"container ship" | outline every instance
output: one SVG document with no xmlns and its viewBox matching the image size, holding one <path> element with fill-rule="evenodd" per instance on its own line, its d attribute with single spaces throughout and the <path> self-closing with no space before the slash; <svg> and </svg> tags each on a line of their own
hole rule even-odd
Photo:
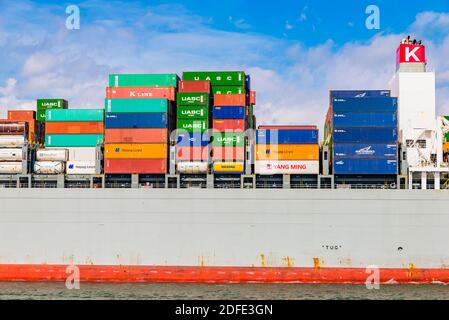
<svg viewBox="0 0 449 320">
<path fill-rule="evenodd" d="M 365 283 L 373 273 L 379 283 L 449 283 L 449 191 L 449 117 L 436 116 L 435 73 L 426 71 L 425 46 L 407 37 L 398 46 L 396 72 L 385 90 L 331 90 L 323 134 L 316 125 L 256 125 L 256 94 L 251 85 L 251 77 L 242 71 L 218 72 L 184 72 L 181 79 L 175 74 L 113 74 L 109 76 L 104 107 L 97 109 L 72 108 L 65 99 L 38 99 L 36 110 L 10 110 L 7 119 L 0 121 L 0 235 L 0 281 L 64 281 L 75 272 L 80 281 L 109 282 L 306 283 Z"/>
</svg>

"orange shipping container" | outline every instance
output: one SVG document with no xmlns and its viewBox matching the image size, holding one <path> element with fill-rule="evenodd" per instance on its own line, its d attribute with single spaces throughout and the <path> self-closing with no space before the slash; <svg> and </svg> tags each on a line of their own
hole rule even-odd
<svg viewBox="0 0 449 320">
<path fill-rule="evenodd" d="M 37 121 L 33 119 L 29 120 L 11 120 L 7 119 L 9 120 L 1 120 L 9 123 L 24 122 L 28 124 L 28 142 L 40 142 L 38 141 L 37 130 Z"/>
<path fill-rule="evenodd" d="M 32 110 L 10 110 L 12 111 L 8 111 L 8 120 L 19 121 L 26 121 L 35 120 L 36 116 L 36 112 Z"/>
<path fill-rule="evenodd" d="M 168 148 L 167 144 L 105 144 L 104 149 L 104 155 L 105 159 L 168 159 Z"/>
<path fill-rule="evenodd" d="M 46 134 L 104 134 L 104 122 L 46 122 L 45 130 Z"/>
<path fill-rule="evenodd" d="M 105 143 L 162 143 L 168 143 L 168 129 L 105 129 Z"/>
<path fill-rule="evenodd" d="M 246 104 L 246 95 L 244 94 L 215 94 L 214 97 L 214 106 L 245 106 Z"/>
<path fill-rule="evenodd" d="M 274 161 L 279 160 L 319 160 L 319 144 L 305 145 L 287 145 L 256 145 L 256 160 L 270 160 Z"/>
<path fill-rule="evenodd" d="M 445 142 L 447 143 L 444 143 L 443 147 L 443 151 L 445 152 L 449 152 L 449 142 Z"/>
</svg>

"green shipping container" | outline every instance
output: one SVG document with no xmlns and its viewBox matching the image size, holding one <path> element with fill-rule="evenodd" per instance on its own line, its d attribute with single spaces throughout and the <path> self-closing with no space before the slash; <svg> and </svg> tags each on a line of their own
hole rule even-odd
<svg viewBox="0 0 449 320">
<path fill-rule="evenodd" d="M 46 120 L 46 111 L 44 110 L 38 110 L 36 113 L 36 120 L 40 121 L 44 121 L 43 122 Z"/>
<path fill-rule="evenodd" d="M 209 106 L 210 101 L 209 98 L 210 97 L 208 93 L 177 93 L 177 105 L 180 106 Z"/>
<path fill-rule="evenodd" d="M 245 94 L 245 87 L 244 85 L 242 86 L 216 86 L 212 87 L 212 92 L 214 95 L 217 94 Z"/>
<path fill-rule="evenodd" d="M 176 74 L 110 74 L 109 77 L 109 87 L 141 87 L 148 86 L 173 87 L 177 87 L 179 78 Z"/>
<path fill-rule="evenodd" d="M 181 119 L 177 121 L 177 125 L 178 129 L 182 130 L 186 130 L 187 132 L 192 133 L 200 132 L 202 133 L 208 130 L 208 120 L 201 120 L 197 119 L 189 120 L 185 119 Z"/>
<path fill-rule="evenodd" d="M 100 144 L 103 144 L 104 139 L 104 135 L 98 134 L 51 134 L 45 136 L 45 146 L 48 147 L 95 147 Z"/>
<path fill-rule="evenodd" d="M 62 99 L 38 99 L 37 102 L 37 111 L 40 111 L 50 109 L 67 109 L 68 107 L 68 103 L 66 100 Z"/>
<path fill-rule="evenodd" d="M 177 109 L 177 118 L 180 119 L 208 119 L 209 115 L 209 107 L 207 106 L 179 106 Z"/>
<path fill-rule="evenodd" d="M 245 146 L 245 137 L 244 133 L 214 133 L 213 136 L 213 146 L 222 147 L 241 147 Z"/>
<path fill-rule="evenodd" d="M 245 86 L 245 73 L 242 71 L 225 71 L 223 72 L 183 72 L 183 80 L 206 81 L 210 81 L 212 86 Z"/>
<path fill-rule="evenodd" d="M 445 136 L 445 141 L 448 142 L 449 142 L 449 133 L 446 133 Z"/>
<path fill-rule="evenodd" d="M 46 121 L 49 122 L 104 122 L 104 109 L 66 109 L 64 110 L 46 110 Z"/>
<path fill-rule="evenodd" d="M 105 99 L 105 111 L 115 113 L 168 113 L 168 104 L 169 104 L 167 99 L 154 99 Z"/>
</svg>

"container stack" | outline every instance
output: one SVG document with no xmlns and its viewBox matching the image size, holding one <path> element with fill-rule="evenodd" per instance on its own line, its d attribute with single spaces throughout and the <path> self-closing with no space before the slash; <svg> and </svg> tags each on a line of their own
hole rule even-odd
<svg viewBox="0 0 449 320">
<path fill-rule="evenodd" d="M 104 109 L 52 109 L 46 111 L 45 142 L 46 151 L 38 152 L 37 161 L 35 164 L 35 173 L 42 174 L 61 174 L 66 170 L 67 175 L 90 175 L 100 173 L 100 168 L 98 168 L 99 148 L 103 144 L 104 136 Z"/>
<path fill-rule="evenodd" d="M 0 174 L 19 174 L 26 173 L 27 167 L 27 158 L 23 148 L 25 145 L 28 138 L 28 122 L 14 122 L 7 120 L 0 120 Z"/>
<path fill-rule="evenodd" d="M 209 143 L 210 141 L 208 132 L 210 124 L 210 118 L 211 98 L 210 94 L 211 90 L 211 85 L 209 81 L 190 81 L 184 80 L 179 82 L 177 97 L 177 115 L 176 156 L 177 172 L 184 174 L 207 174 L 210 155 Z"/>
<path fill-rule="evenodd" d="M 319 132 L 316 126 L 260 126 L 257 131 L 256 136 L 256 154 L 255 171 L 257 175 L 319 175 Z"/>
<path fill-rule="evenodd" d="M 362 97 L 353 97 L 352 91 L 331 91 L 331 103 L 326 126 L 331 129 L 332 136 L 325 139 L 330 142 L 333 170 L 334 175 L 398 175 L 398 138 L 397 99 L 386 96 L 387 91 L 368 91 L 371 93 Z"/>
<path fill-rule="evenodd" d="M 255 100 L 255 93 L 251 94 L 248 87 L 249 81 L 244 72 L 183 72 L 183 80 L 194 81 L 210 81 L 213 97 L 212 120 L 212 149 L 213 173 L 218 174 L 243 174 L 245 171 L 246 140 L 244 132 L 252 123 L 252 107 L 250 115 L 250 99 Z"/>
<path fill-rule="evenodd" d="M 28 125 L 28 134 L 27 141 L 30 143 L 38 143 L 38 144 L 43 142 L 43 134 L 44 136 L 43 126 L 41 126 L 41 122 L 36 120 L 36 111 L 32 110 L 9 110 L 8 113 L 8 120 L 12 122 L 18 122 L 16 121 L 26 122 Z"/>
<path fill-rule="evenodd" d="M 106 91 L 105 109 L 106 113 L 105 128 L 105 162 L 104 166 L 105 174 L 166 174 L 168 171 L 169 135 L 174 125 L 176 116 L 174 102 L 176 98 L 176 89 L 179 77 L 175 74 L 111 74 L 109 78 L 109 86 Z"/>
</svg>

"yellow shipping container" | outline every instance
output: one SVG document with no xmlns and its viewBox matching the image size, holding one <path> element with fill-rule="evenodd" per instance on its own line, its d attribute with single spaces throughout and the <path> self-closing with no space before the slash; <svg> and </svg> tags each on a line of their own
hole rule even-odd
<svg viewBox="0 0 449 320">
<path fill-rule="evenodd" d="M 244 171 L 244 163 L 242 162 L 215 162 L 213 166 L 213 169 L 214 173 L 243 173 Z"/>
<path fill-rule="evenodd" d="M 319 144 L 302 144 L 300 145 L 286 144 L 284 145 L 256 145 L 256 160 L 319 160 Z"/>
<path fill-rule="evenodd" d="M 105 144 L 104 149 L 105 159 L 166 159 L 168 156 L 168 148 L 167 144 Z"/>
</svg>

